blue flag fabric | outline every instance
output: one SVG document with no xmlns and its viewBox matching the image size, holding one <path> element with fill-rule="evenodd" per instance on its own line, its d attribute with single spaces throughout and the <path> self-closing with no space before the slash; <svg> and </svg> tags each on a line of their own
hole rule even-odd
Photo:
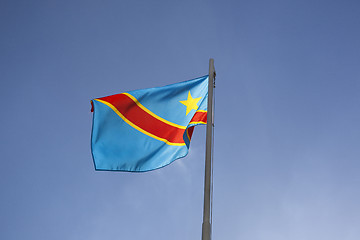
<svg viewBox="0 0 360 240">
<path fill-rule="evenodd" d="M 96 170 L 128 171 L 135 172 L 140 172 L 154 170 L 165 166 L 177 159 L 187 155 L 194 126 L 200 124 L 206 124 L 207 118 L 208 75 L 199 78 L 162 87 L 137 90 L 91 100 L 94 113 L 91 144 L 93 158 Z"/>
</svg>

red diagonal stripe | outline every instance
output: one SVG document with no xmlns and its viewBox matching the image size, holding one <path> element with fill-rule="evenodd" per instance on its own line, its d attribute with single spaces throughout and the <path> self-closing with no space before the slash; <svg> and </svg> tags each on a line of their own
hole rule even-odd
<svg viewBox="0 0 360 240">
<path fill-rule="evenodd" d="M 194 123 L 201 122 L 207 123 L 207 112 L 196 112 L 193 117 L 191 121 L 190 122 L 190 123 Z"/>
<path fill-rule="evenodd" d="M 137 126 L 145 131 L 150 133 L 156 136 L 167 140 L 172 143 L 184 143 L 183 136 L 185 129 L 181 129 L 170 125 L 152 116 L 139 107 L 131 98 L 124 94 L 119 94 L 101 98 L 99 99 L 107 102 L 111 104 L 123 115 L 131 122 Z"/>
</svg>

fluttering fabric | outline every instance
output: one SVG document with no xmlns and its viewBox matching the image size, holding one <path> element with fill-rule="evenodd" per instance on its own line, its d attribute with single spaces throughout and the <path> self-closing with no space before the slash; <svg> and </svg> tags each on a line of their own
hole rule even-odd
<svg viewBox="0 0 360 240">
<path fill-rule="evenodd" d="M 96 170 L 124 171 L 139 172 L 154 170 L 165 166 L 178 159 L 187 155 L 194 126 L 200 124 L 206 124 L 207 116 L 208 75 L 191 80 L 160 87 L 137 90 L 91 100 L 93 113 L 93 123 L 91 144 L 93 160 Z"/>
</svg>

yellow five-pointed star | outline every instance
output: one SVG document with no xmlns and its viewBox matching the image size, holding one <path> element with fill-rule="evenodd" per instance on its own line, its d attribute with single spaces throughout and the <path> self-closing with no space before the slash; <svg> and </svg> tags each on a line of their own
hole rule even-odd
<svg viewBox="0 0 360 240">
<path fill-rule="evenodd" d="M 186 115 L 188 115 L 188 113 L 192 110 L 197 110 L 198 107 L 197 104 L 201 98 L 202 97 L 196 98 L 192 98 L 190 91 L 189 91 L 187 100 L 181 101 L 179 102 L 186 106 Z"/>
</svg>

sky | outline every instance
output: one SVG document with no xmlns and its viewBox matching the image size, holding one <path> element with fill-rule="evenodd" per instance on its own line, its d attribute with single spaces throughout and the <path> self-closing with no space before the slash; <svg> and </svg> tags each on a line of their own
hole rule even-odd
<svg viewBox="0 0 360 240">
<path fill-rule="evenodd" d="M 30 239 L 75 240 L 121 239 L 192 240 L 201 239 L 204 171 L 205 126 L 196 127 L 188 156 L 158 170 L 142 173 L 107 172 L 95 171 L 90 149 L 92 118 L 90 99 L 137 89 L 160 86 L 191 79 L 208 74 L 209 58 L 214 58 L 216 71 L 213 218 L 213 239 L 280 240 L 358 240 L 360 236 L 360 42 L 360 2 L 353 0 L 274 0 L 208 1 L 204 0 L 160 1 L 130 0 L 97 0 L 47 1 L 0 0 L 0 99 L 2 103 L 0 114 L 0 240 Z"/>
</svg>

